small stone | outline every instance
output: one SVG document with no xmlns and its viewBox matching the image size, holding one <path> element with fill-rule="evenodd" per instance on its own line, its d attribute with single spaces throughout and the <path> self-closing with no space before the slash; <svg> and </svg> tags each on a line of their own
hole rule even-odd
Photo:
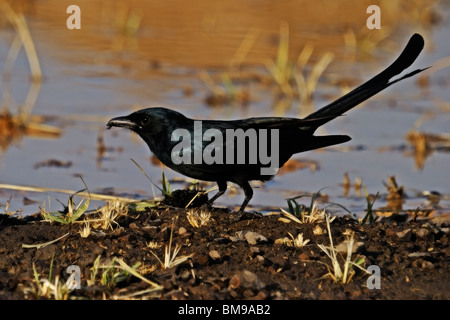
<svg viewBox="0 0 450 320">
<path fill-rule="evenodd" d="M 397 233 L 396 234 L 398 238 L 404 241 L 410 241 L 411 239 L 412 234 L 412 230 L 409 228 Z"/>
<path fill-rule="evenodd" d="M 310 258 L 308 254 L 304 252 L 303 252 L 301 253 L 300 253 L 298 257 L 301 261 L 304 260 L 310 260 Z"/>
<path fill-rule="evenodd" d="M 209 253 L 209 255 L 213 260 L 217 260 L 221 258 L 221 256 L 219 252 L 215 250 L 211 250 Z"/>
<path fill-rule="evenodd" d="M 183 227 L 180 227 L 178 231 L 178 234 L 181 236 L 185 235 L 187 233 L 187 229 Z"/>
<path fill-rule="evenodd" d="M 250 245 L 254 245 L 258 243 L 267 242 L 268 240 L 267 238 L 260 234 L 255 232 L 250 231 L 245 233 L 245 238 Z"/>
<path fill-rule="evenodd" d="M 232 290 L 233 289 L 241 288 L 245 290 L 246 289 L 260 290 L 264 287 L 264 283 L 258 279 L 257 275 L 247 270 L 243 270 L 233 275 L 230 280 L 229 286 Z"/>
<path fill-rule="evenodd" d="M 236 232 L 236 237 L 230 237 L 230 239 L 234 242 L 241 240 L 245 240 L 251 245 L 255 245 L 258 243 L 268 242 L 268 239 L 262 235 L 256 232 L 245 230 L 240 231 Z"/>
<path fill-rule="evenodd" d="M 293 241 L 287 237 L 285 237 L 281 238 L 275 239 L 275 244 L 284 245 L 288 245 L 292 246 L 292 243 Z"/>
<path fill-rule="evenodd" d="M 432 263 L 429 261 L 423 261 L 421 267 L 423 269 L 433 269 L 434 267 L 433 263 Z"/>
<path fill-rule="evenodd" d="M 252 257 L 259 254 L 260 253 L 260 249 L 257 247 L 252 246 L 252 247 L 249 248 L 250 252 L 250 254 Z"/>
<path fill-rule="evenodd" d="M 259 263 L 263 263 L 265 260 L 265 258 L 263 256 L 259 255 L 258 254 L 255 258 L 257 262 L 258 260 Z"/>
<path fill-rule="evenodd" d="M 231 240 L 231 242 L 237 242 L 241 240 L 243 240 L 236 236 L 229 236 L 229 240 Z"/>
<path fill-rule="evenodd" d="M 415 268 L 420 268 L 421 266 L 422 260 L 420 259 L 416 259 L 418 260 L 413 260 L 411 264 L 412 267 Z"/>
<path fill-rule="evenodd" d="M 431 235 L 431 231 L 429 229 L 423 228 L 421 228 L 415 232 L 417 236 L 423 239 L 424 239 Z"/>
<path fill-rule="evenodd" d="M 240 277 L 236 274 L 237 275 L 233 275 L 230 280 L 229 284 L 229 288 L 231 289 L 235 289 L 239 287 L 241 283 Z"/>
<path fill-rule="evenodd" d="M 190 276 L 191 276 L 191 272 L 187 271 L 189 270 L 183 270 L 185 271 L 181 272 L 180 276 L 181 280 L 185 281 L 189 280 Z"/>
<path fill-rule="evenodd" d="M 438 227 L 442 228 L 440 227 L 450 226 L 450 218 L 448 217 L 435 217 L 431 219 L 431 223 Z"/>
</svg>

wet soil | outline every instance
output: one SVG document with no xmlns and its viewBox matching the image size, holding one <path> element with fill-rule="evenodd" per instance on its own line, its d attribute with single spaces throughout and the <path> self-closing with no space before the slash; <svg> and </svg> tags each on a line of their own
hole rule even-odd
<svg viewBox="0 0 450 320">
<path fill-rule="evenodd" d="M 353 232 L 355 243 L 351 260 L 365 259 L 362 267 L 368 269 L 370 265 L 378 265 L 380 273 L 380 288 L 376 284 L 376 271 L 371 275 L 356 267 L 350 268 L 355 272 L 345 284 L 328 277 L 329 271 L 333 272 L 331 260 L 318 245 L 331 245 L 325 220 L 298 223 L 280 214 L 266 215 L 255 213 L 239 214 L 226 209 L 183 209 L 164 204 L 139 211 L 130 210 L 121 216 L 105 230 L 93 228 L 87 237 L 81 237 L 82 223 L 63 224 L 45 221 L 37 216 L 21 219 L 0 215 L 0 299 L 36 299 L 49 298 L 32 292 L 36 287 L 33 265 L 40 279 L 48 279 L 51 271 L 52 284 L 57 276 L 62 284 L 68 277 L 67 268 L 71 265 L 79 266 L 81 273 L 81 288 L 71 291 L 65 298 L 74 299 L 223 299 L 445 299 L 450 299 L 449 246 L 450 219 L 442 216 L 425 218 L 396 215 L 363 225 L 351 217 L 337 217 L 330 223 L 333 245 L 341 250 L 338 258 L 342 269 L 347 255 L 345 241 Z M 139 266 L 135 269 L 151 283 L 127 273 L 119 274 L 120 269 L 100 269 L 94 274 L 93 267 L 98 256 L 100 265 L 111 265 L 113 258 L 121 259 L 130 266 Z M 177 245 L 181 248 L 176 257 L 191 256 L 187 260 L 175 266 L 164 269 L 161 264 L 164 260 L 165 246 L 171 242 L 171 253 Z M 209 221 L 198 227 L 191 226 L 186 216 L 189 210 L 211 214 Z M 291 246 L 289 240 L 301 233 L 310 241 L 301 247 Z M 22 244 L 41 244 L 68 234 L 54 243 L 38 248 L 26 248 Z M 152 284 L 159 284 L 158 290 L 150 291 Z M 111 281 L 101 282 L 109 276 Z"/>
</svg>

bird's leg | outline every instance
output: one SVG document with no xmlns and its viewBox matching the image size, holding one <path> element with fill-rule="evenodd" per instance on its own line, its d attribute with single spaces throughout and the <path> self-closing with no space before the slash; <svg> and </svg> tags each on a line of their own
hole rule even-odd
<svg viewBox="0 0 450 320">
<path fill-rule="evenodd" d="M 248 181 L 243 181 L 237 184 L 244 190 L 245 197 L 244 201 L 239 210 L 239 212 L 243 213 L 246 207 L 253 196 L 253 190 Z"/>
<path fill-rule="evenodd" d="M 225 181 L 219 181 L 217 182 L 219 190 L 207 203 L 208 206 L 211 206 L 215 200 L 224 194 L 227 189 L 227 182 Z"/>
</svg>

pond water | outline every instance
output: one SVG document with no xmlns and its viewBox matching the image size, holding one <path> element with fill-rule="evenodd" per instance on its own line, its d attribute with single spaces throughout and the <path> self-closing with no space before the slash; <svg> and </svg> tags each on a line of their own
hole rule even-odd
<svg viewBox="0 0 450 320">
<path fill-rule="evenodd" d="M 289 49 L 286 58 L 294 64 L 307 43 L 313 50 L 305 69 L 307 74 L 328 51 L 333 54 L 331 62 L 320 77 L 311 99 L 313 108 L 319 108 L 376 74 L 393 61 L 415 31 L 423 34 L 427 46 L 411 69 L 432 66 L 425 75 L 400 82 L 342 117 L 331 122 L 319 130 L 320 134 L 347 134 L 353 138 L 350 142 L 334 147 L 295 155 L 292 170 L 285 170 L 265 185 L 256 183 L 250 208 L 266 211 L 287 207 L 286 198 L 320 191 L 328 196 L 328 202 L 338 203 L 360 216 L 367 207 L 363 189 L 343 189 L 344 175 L 348 173 L 351 183 L 360 178 L 370 194 L 380 193 L 374 208 L 386 206 L 386 189 L 383 183 L 392 175 L 407 193 L 403 209 L 425 208 L 427 204 L 423 191 L 438 191 L 442 196 L 437 213 L 448 213 L 450 208 L 449 152 L 450 78 L 449 4 L 433 1 L 417 1 L 406 10 L 399 1 L 382 8 L 382 29 L 369 31 L 365 25 L 367 4 L 362 1 L 353 7 L 345 1 L 318 1 L 314 3 L 279 1 L 219 2 L 195 1 L 187 7 L 185 1 L 77 1 L 81 11 L 81 30 L 67 30 L 66 23 L 68 2 L 44 1 L 15 2 L 16 17 L 25 17 L 43 75 L 42 83 L 32 83 L 28 57 L 22 46 L 9 75 L 5 76 L 14 40 L 19 31 L 13 25 L 9 9 L 1 8 L 3 18 L 0 33 L 0 69 L 2 73 L 2 106 L 15 115 L 31 91 L 38 96 L 32 104 L 31 120 L 60 130 L 60 136 L 24 135 L 0 151 L 0 212 L 18 210 L 24 215 L 37 212 L 43 204 L 54 211 L 63 208 L 56 200 L 66 203 L 69 195 L 54 189 L 78 191 L 85 188 L 81 176 L 91 192 L 135 199 L 153 198 L 152 185 L 130 159 L 134 159 L 157 184 L 161 184 L 162 167 L 154 161 L 145 143 L 125 130 L 106 130 L 106 122 L 113 117 L 127 114 L 137 109 L 153 106 L 167 106 L 196 119 L 234 119 L 257 116 L 304 116 L 307 112 L 300 108 L 300 99 L 281 90 L 269 68 L 283 61 L 283 39 L 288 39 Z M 438 135 L 443 140 L 422 159 L 405 137 L 410 132 Z M 244 194 L 238 190 L 221 197 L 215 204 L 235 208 L 241 204 Z M 165 167 L 164 171 L 174 189 L 186 187 L 191 181 Z M 310 198 L 306 197 L 297 201 L 309 205 Z M 341 207 L 333 206 L 335 212 L 346 213 Z M 39 187 L 45 190 L 37 192 L 27 187 Z M 103 203 L 98 201 L 91 204 L 92 208 Z M 289 84 L 296 90 L 295 81 Z"/>
</svg>

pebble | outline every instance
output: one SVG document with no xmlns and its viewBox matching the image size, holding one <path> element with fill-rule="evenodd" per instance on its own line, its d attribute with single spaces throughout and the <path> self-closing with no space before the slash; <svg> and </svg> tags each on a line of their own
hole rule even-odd
<svg viewBox="0 0 450 320">
<path fill-rule="evenodd" d="M 180 275 L 180 279 L 184 281 L 190 280 L 189 279 L 191 275 L 191 272 L 187 271 L 189 270 L 184 270 Z"/>
<path fill-rule="evenodd" d="M 250 252 L 250 254 L 253 258 L 256 254 L 257 255 L 261 252 L 259 248 L 257 247 L 255 247 L 253 246 L 249 248 Z"/>
<path fill-rule="evenodd" d="M 245 237 L 247 241 L 250 245 L 254 245 L 258 243 L 261 243 L 268 242 L 268 239 L 264 236 L 258 233 L 250 231 L 250 232 L 245 233 Z"/>
<path fill-rule="evenodd" d="M 397 233 L 396 234 L 398 238 L 404 241 L 410 241 L 411 239 L 412 234 L 412 230 L 409 228 Z"/>
<path fill-rule="evenodd" d="M 433 263 L 432 263 L 429 261 L 419 259 L 414 261 L 413 261 L 411 265 L 416 268 L 427 269 L 433 269 L 434 267 Z"/>
<path fill-rule="evenodd" d="M 220 253 L 216 250 L 212 250 L 209 252 L 209 256 L 214 260 L 217 260 L 221 258 L 221 257 Z"/>
<path fill-rule="evenodd" d="M 431 219 L 431 223 L 433 223 L 436 227 L 440 227 L 449 226 L 450 224 L 450 218 L 448 217 L 435 217 Z"/>
<path fill-rule="evenodd" d="M 255 258 L 257 262 L 258 260 L 259 263 L 263 263 L 265 260 L 265 258 L 263 256 L 259 255 L 258 254 Z"/>
<path fill-rule="evenodd" d="M 433 263 L 432 263 L 429 261 L 423 261 L 421 267 L 423 269 L 433 269 L 434 267 Z"/>
<path fill-rule="evenodd" d="M 244 230 L 236 232 L 236 237 L 229 237 L 231 241 L 236 242 L 240 240 L 245 240 L 251 245 L 255 245 L 259 243 L 269 242 L 268 241 L 268 239 L 264 236 L 256 232 L 245 230 Z"/>
<path fill-rule="evenodd" d="M 258 290 L 262 289 L 265 285 L 264 284 L 261 280 L 259 280 L 256 274 L 252 272 L 247 270 L 244 270 L 234 274 L 231 278 L 229 284 L 229 288 L 232 289 L 242 288 L 243 290 L 247 289 Z"/>
<path fill-rule="evenodd" d="M 415 232 L 417 236 L 424 239 L 431 235 L 431 231 L 429 229 L 423 228 L 421 228 Z"/>
<path fill-rule="evenodd" d="M 300 253 L 298 257 L 300 261 L 309 260 L 310 260 L 310 259 L 309 255 L 305 252 L 301 252 L 303 253 Z"/>
</svg>

